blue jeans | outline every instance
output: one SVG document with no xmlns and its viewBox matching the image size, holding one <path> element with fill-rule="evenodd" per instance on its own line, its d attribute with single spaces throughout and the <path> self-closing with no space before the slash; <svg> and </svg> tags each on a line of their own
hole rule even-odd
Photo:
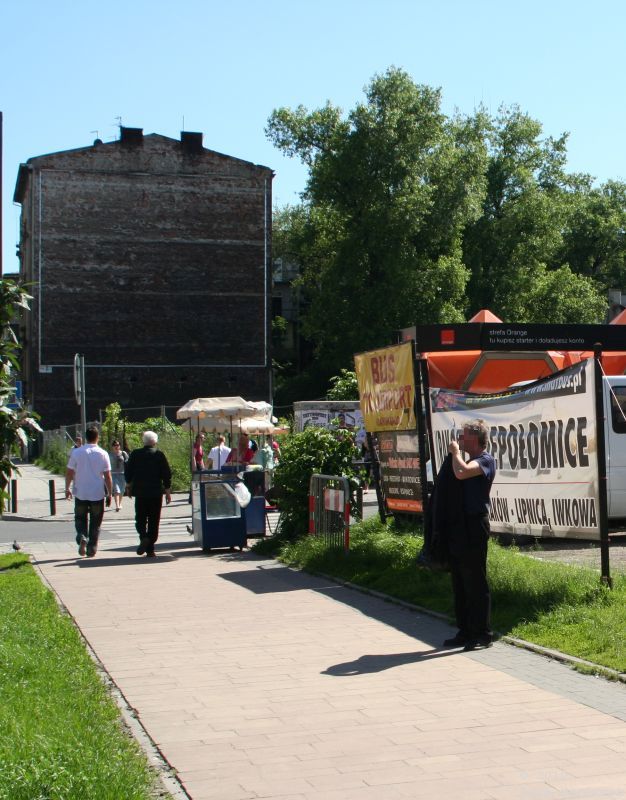
<svg viewBox="0 0 626 800">
<path fill-rule="evenodd" d="M 75 498 L 74 516 L 76 533 L 76 542 L 80 545 L 82 539 L 88 539 L 88 546 L 97 546 L 102 521 L 104 513 L 104 499 L 96 501 L 82 500 Z"/>
</svg>

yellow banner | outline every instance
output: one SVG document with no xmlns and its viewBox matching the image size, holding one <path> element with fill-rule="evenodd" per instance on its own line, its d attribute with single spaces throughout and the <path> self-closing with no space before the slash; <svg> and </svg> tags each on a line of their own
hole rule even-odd
<svg viewBox="0 0 626 800">
<path fill-rule="evenodd" d="M 360 395 L 360 405 L 366 430 L 370 432 L 396 430 L 416 430 L 416 422 L 414 409 L 415 395 L 413 364 L 413 346 L 410 341 L 402 344 L 355 355 L 354 360 Z"/>
</svg>

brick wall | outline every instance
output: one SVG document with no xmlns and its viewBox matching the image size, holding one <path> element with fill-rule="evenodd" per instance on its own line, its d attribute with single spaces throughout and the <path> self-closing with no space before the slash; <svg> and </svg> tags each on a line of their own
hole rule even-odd
<svg viewBox="0 0 626 800">
<path fill-rule="evenodd" d="M 180 405 L 195 396 L 240 395 L 250 399 L 269 399 L 269 274 L 272 171 L 209 151 L 189 152 L 178 141 L 151 134 L 132 147 L 119 142 L 31 159 L 18 182 L 17 198 L 22 204 L 22 277 L 35 282 L 33 309 L 27 328 L 26 389 L 47 428 L 75 419 L 71 367 L 76 351 L 85 354 L 89 414 L 115 400 L 123 405 Z M 40 365 L 53 369 L 41 374 Z"/>
</svg>

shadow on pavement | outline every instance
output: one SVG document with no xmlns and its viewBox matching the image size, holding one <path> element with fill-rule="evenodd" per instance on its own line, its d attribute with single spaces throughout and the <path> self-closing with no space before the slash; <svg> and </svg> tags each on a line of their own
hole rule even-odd
<svg viewBox="0 0 626 800">
<path fill-rule="evenodd" d="M 35 559 L 34 558 L 33 563 L 37 566 L 49 564 L 54 564 L 58 566 L 65 566 L 71 563 L 73 564 L 78 560 L 79 556 L 72 556 L 67 558 L 63 558 Z"/>
<path fill-rule="evenodd" d="M 380 672 L 395 667 L 458 654 L 459 650 L 441 649 L 433 649 L 425 652 L 417 651 L 413 652 L 392 654 L 378 654 L 364 655 L 350 662 L 343 662 L 329 667 L 320 673 L 333 676 L 350 676 Z"/>
<path fill-rule="evenodd" d="M 257 561 L 261 562 L 255 568 L 239 572 L 216 573 L 218 577 L 236 584 L 256 594 L 305 590 L 315 591 L 324 595 L 333 601 L 351 607 L 366 616 L 379 621 L 425 643 L 436 650 L 440 644 L 454 632 L 452 624 L 385 600 L 333 582 L 327 579 L 296 570 L 263 558 L 253 553 L 246 553 L 241 556 L 246 562 Z M 441 655 L 448 655 L 447 650 Z"/>
<path fill-rule="evenodd" d="M 236 584 L 256 594 L 308 590 L 319 590 L 323 588 L 331 590 L 343 588 L 333 582 L 326 581 L 321 588 L 319 584 L 319 579 L 300 572 L 295 571 L 286 566 L 271 564 L 260 565 L 254 570 L 249 570 L 239 573 L 217 573 L 218 577 Z"/>
<path fill-rule="evenodd" d="M 97 556 L 94 558 L 83 558 L 79 555 L 75 563 L 82 569 L 92 569 L 95 567 L 122 567 L 139 566 L 143 564 L 170 564 L 175 558 L 168 553 L 157 553 L 156 558 L 148 558 L 136 555 L 132 557 L 124 558 L 110 558 Z M 60 568 L 66 564 L 57 564 Z"/>
</svg>

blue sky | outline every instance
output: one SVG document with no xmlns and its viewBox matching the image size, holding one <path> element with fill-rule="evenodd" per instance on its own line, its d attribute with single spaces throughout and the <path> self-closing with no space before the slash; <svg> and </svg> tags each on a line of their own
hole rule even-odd
<svg viewBox="0 0 626 800">
<path fill-rule="evenodd" d="M 182 127 L 203 132 L 205 147 L 271 167 L 276 173 L 273 198 L 278 205 L 297 201 L 307 175 L 300 163 L 282 157 L 267 140 L 263 131 L 270 112 L 280 106 L 316 108 L 328 100 L 348 111 L 362 98 L 365 84 L 392 65 L 405 69 L 415 81 L 442 88 L 444 111 L 470 113 L 481 102 L 494 113 L 500 104 L 516 104 L 541 122 L 547 135 L 569 132 L 569 170 L 593 174 L 598 180 L 626 179 L 624 81 L 626 5 L 615 1 L 542 0 L 508 4 L 505 0 L 396 0 L 236 1 L 100 0 L 0 0 L 0 109 L 4 114 L 4 272 L 18 269 L 14 254 L 18 233 L 19 208 L 12 201 L 18 166 L 29 157 L 91 144 L 97 134 L 106 142 L 117 138 L 117 122 L 177 138 Z"/>
</svg>

